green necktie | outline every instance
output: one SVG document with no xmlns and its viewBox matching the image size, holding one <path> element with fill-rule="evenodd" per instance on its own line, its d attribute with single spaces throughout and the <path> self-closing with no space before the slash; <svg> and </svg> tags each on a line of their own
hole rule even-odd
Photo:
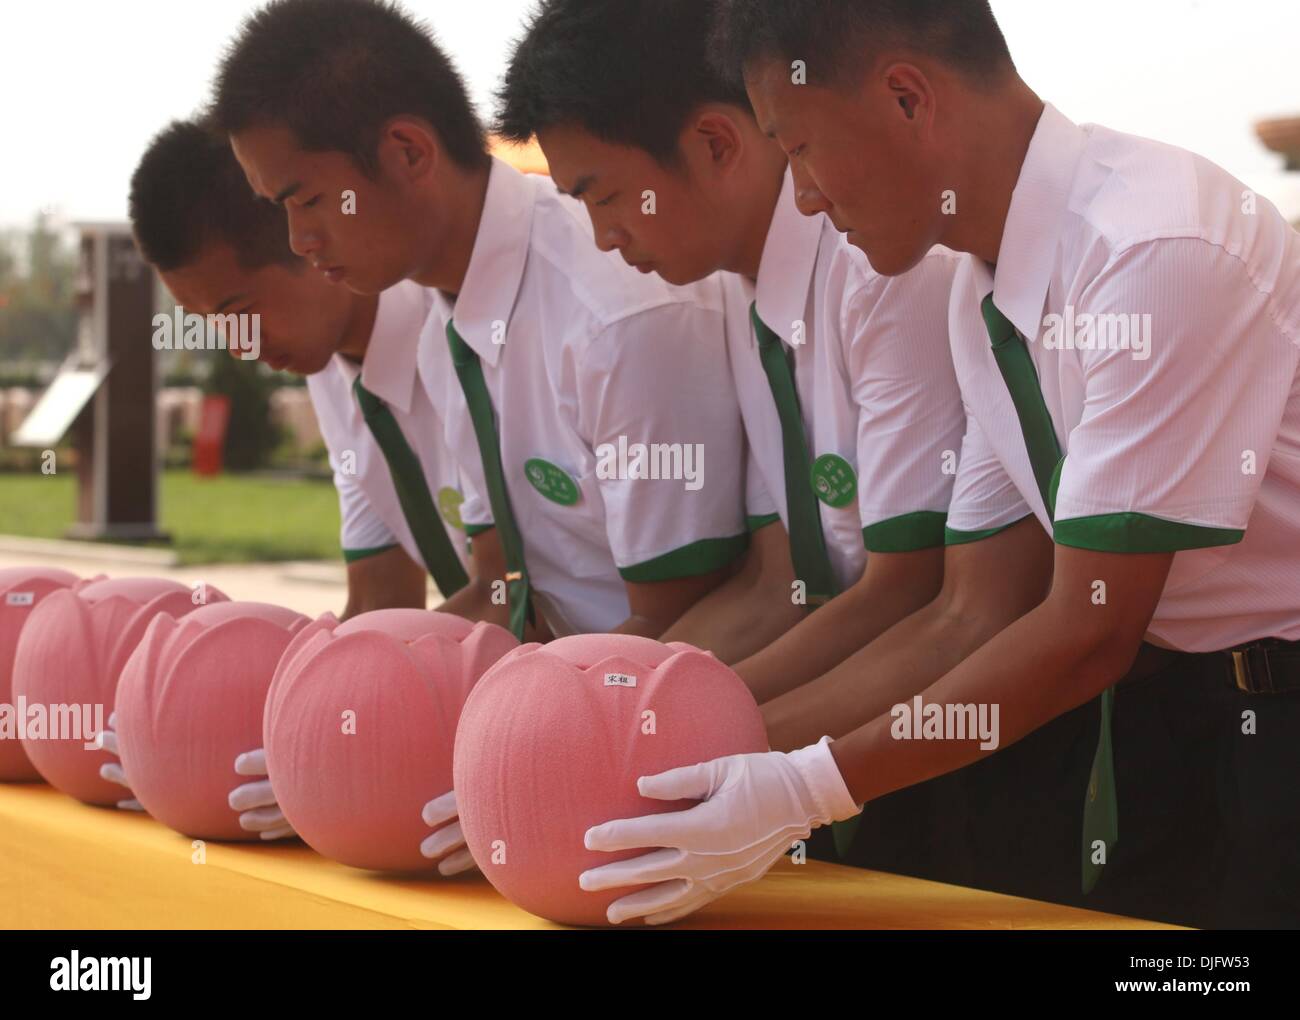
<svg viewBox="0 0 1300 1020">
<path fill-rule="evenodd" d="M 390 409 L 377 397 L 364 388 L 359 375 L 354 382 L 353 389 L 364 419 L 387 462 L 401 508 L 426 566 L 443 596 L 449 597 L 468 583 L 468 577 L 431 498 L 419 459 L 404 436 Z"/>
<path fill-rule="evenodd" d="M 761 321 L 755 302 L 751 307 L 751 319 L 758 342 L 761 363 L 767 376 L 781 424 L 786 498 L 791 554 L 796 576 L 806 584 L 807 604 L 814 609 L 837 593 L 826 545 L 816 496 L 811 487 L 811 464 L 793 375 L 781 338 Z"/>
<path fill-rule="evenodd" d="M 996 307 L 991 293 L 983 300 L 982 311 L 994 355 L 1015 407 L 1037 484 L 1050 517 L 1054 519 L 1056 483 L 1064 460 L 1027 345 L 1014 326 Z M 1118 821 L 1112 738 L 1113 686 L 1100 695 L 1101 718 L 1098 745 L 1095 753 L 1084 804 L 1082 858 L 1082 886 L 1084 893 L 1090 892 L 1100 879 L 1104 866 L 1093 862 L 1093 843 L 1100 840 L 1107 856 L 1112 852 L 1118 838 Z"/>
<path fill-rule="evenodd" d="M 465 396 L 480 452 L 494 523 L 501 541 L 507 564 L 507 592 L 510 628 L 518 640 L 524 640 L 525 623 L 532 619 L 530 600 L 531 588 L 525 563 L 523 544 L 510 504 L 501 461 L 499 441 L 491 399 L 486 386 L 479 357 L 460 336 L 449 319 L 446 332 L 454 366 Z"/>
<path fill-rule="evenodd" d="M 759 346 L 760 359 L 769 382 L 781 425 L 789 539 L 795 575 L 806 584 L 807 605 L 813 610 L 836 594 L 836 586 L 825 542 L 817 500 L 811 486 L 811 466 L 796 387 L 783 341 L 759 318 L 756 302 L 751 305 L 751 318 Z M 861 815 L 832 825 L 832 834 L 837 853 L 843 860 L 848 853 L 861 821 Z"/>
</svg>

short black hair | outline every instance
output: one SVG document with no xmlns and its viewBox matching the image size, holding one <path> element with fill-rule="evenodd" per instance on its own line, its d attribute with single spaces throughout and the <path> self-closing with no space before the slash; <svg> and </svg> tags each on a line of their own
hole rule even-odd
<svg viewBox="0 0 1300 1020">
<path fill-rule="evenodd" d="M 1007 44 L 987 0 L 718 0 L 712 43 L 713 60 L 723 74 L 734 80 L 742 78 L 745 68 L 762 59 L 804 60 L 808 83 L 825 87 L 853 80 L 868 66 L 863 55 L 890 46 L 901 46 L 941 60 L 980 85 L 994 81 L 1015 68 Z"/>
<path fill-rule="evenodd" d="M 231 135 L 256 126 L 279 125 L 290 129 L 306 151 L 347 153 L 364 172 L 373 173 L 381 130 L 386 121 L 397 116 L 420 116 L 433 127 L 452 161 L 469 170 L 489 165 L 485 136 L 461 76 L 435 40 L 430 29 L 388 0 L 274 0 L 247 18 L 219 65 L 215 83 L 214 118 L 220 129 Z"/>
<path fill-rule="evenodd" d="M 707 58 L 715 0 L 541 0 L 531 14 L 524 35 L 516 44 L 498 94 L 497 133 L 510 140 L 523 143 L 540 130 L 559 125 L 575 126 L 606 142 L 640 147 L 665 166 L 677 164 L 679 134 L 691 112 L 706 102 L 722 102 L 752 110 L 743 84 L 723 77 Z"/>
<path fill-rule="evenodd" d="M 272 203 L 256 198 L 225 136 L 214 131 L 210 123 L 190 120 L 172 122 L 152 139 L 131 177 L 129 199 L 129 214 L 138 247 L 144 259 L 163 272 L 191 265 L 206 246 L 222 242 L 233 248 L 240 266 L 252 270 L 275 264 L 289 266 L 302 264 L 290 249 L 286 213 Z"/>
</svg>

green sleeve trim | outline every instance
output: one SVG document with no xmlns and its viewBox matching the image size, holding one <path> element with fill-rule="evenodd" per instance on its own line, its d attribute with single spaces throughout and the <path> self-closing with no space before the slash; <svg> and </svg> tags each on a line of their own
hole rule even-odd
<svg viewBox="0 0 1300 1020">
<path fill-rule="evenodd" d="M 1049 485 L 1046 508 L 1050 518 L 1055 520 L 1055 510 L 1058 492 L 1064 467 L 1067 457 L 1062 456 L 1057 463 L 1053 472 Z"/>
<path fill-rule="evenodd" d="M 1127 512 L 1068 519 L 1054 522 L 1054 541 L 1060 545 L 1102 552 L 1144 553 L 1172 552 L 1236 544 L 1244 538 L 1244 531 L 1187 524 L 1162 519 L 1138 513 Z"/>
<path fill-rule="evenodd" d="M 862 529 L 863 543 L 867 551 L 879 553 L 901 553 L 945 546 L 945 536 L 946 512 L 919 511 L 881 521 Z"/>
<path fill-rule="evenodd" d="M 343 549 L 343 559 L 349 564 L 379 555 L 398 547 L 398 543 L 393 543 L 384 546 L 361 549 Z"/>
<path fill-rule="evenodd" d="M 1012 527 L 1033 515 L 1028 514 L 1023 517 L 997 528 L 978 531 L 958 531 L 945 526 L 944 531 L 945 546 L 951 546 L 979 542 L 994 536 Z"/>
<path fill-rule="evenodd" d="M 775 512 L 766 515 L 750 516 L 746 516 L 746 524 L 747 530 L 751 533 L 758 531 L 770 525 L 780 521 L 780 514 Z"/>
<path fill-rule="evenodd" d="M 739 535 L 723 538 L 701 540 L 643 563 L 618 569 L 620 576 L 626 581 L 637 583 L 649 583 L 702 575 L 724 567 L 733 561 L 748 548 L 749 533 Z"/>
<path fill-rule="evenodd" d="M 491 530 L 496 526 L 493 524 L 477 524 L 479 525 L 464 523 L 463 530 L 470 539 L 487 531 Z"/>
</svg>

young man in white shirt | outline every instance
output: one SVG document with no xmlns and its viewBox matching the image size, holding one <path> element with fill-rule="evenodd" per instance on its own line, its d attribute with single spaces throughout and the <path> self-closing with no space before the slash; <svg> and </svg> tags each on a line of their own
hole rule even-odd
<svg viewBox="0 0 1300 1020">
<path fill-rule="evenodd" d="M 945 519 L 965 420 L 949 349 L 947 307 L 959 256 L 937 247 L 911 272 L 894 280 L 877 274 L 815 203 L 815 194 L 758 127 L 742 83 L 729 82 L 710 67 L 707 43 L 714 6 L 711 0 L 640 0 L 602 5 L 576 0 L 543 0 L 512 55 L 499 94 L 497 134 L 521 144 L 537 136 L 558 187 L 584 201 L 598 246 L 675 284 L 690 284 L 723 270 L 729 359 L 751 450 L 748 517 L 755 532 L 745 568 L 698 603 L 664 635 L 711 649 L 735 666 L 761 702 L 816 678 L 937 595 L 942 575 Z"/>
<path fill-rule="evenodd" d="M 425 608 L 426 570 L 447 598 L 465 585 L 466 539 L 455 510 L 459 493 L 454 462 L 441 442 L 441 422 L 418 385 L 416 347 L 429 307 L 428 293 L 412 283 L 376 295 L 361 295 L 329 284 L 287 248 L 283 214 L 251 196 L 225 139 L 195 122 L 173 122 L 152 141 L 133 176 L 129 204 L 136 241 L 171 293 L 186 311 L 202 315 L 257 315 L 260 362 L 305 377 L 330 458 L 340 503 L 342 553 L 348 566 L 348 599 L 342 619 L 381 608 Z M 404 488 L 423 489 L 433 506 L 447 508 L 434 523 L 442 534 L 425 535 L 422 520 L 408 521 L 389 466 L 359 404 L 358 384 L 395 410 L 396 424 L 416 451 L 424 479 L 403 479 Z"/>
<path fill-rule="evenodd" d="M 137 244 L 177 301 L 190 313 L 215 316 L 245 314 L 258 316 L 258 359 L 271 368 L 304 375 L 330 458 L 340 505 L 342 553 L 347 564 L 348 600 L 340 619 L 383 608 L 426 608 L 426 569 L 447 599 L 466 586 L 470 566 L 464 525 L 460 520 L 461 485 L 455 463 L 442 440 L 442 421 L 423 391 L 417 364 L 417 344 L 432 300 L 428 290 L 405 281 L 377 295 L 361 295 L 328 282 L 288 249 L 284 213 L 252 195 L 226 139 L 201 123 L 185 121 L 171 124 L 152 140 L 132 177 L 129 209 Z M 232 792 L 232 804 L 246 827 L 270 839 L 291 835 L 267 782 L 256 780 Z M 241 754 L 236 769 L 249 777 L 265 776 L 263 752 Z M 124 781 L 119 767 L 112 778 Z"/>
<path fill-rule="evenodd" d="M 509 65 L 500 94 L 499 134 L 521 143 L 536 133 L 558 186 L 585 203 L 598 246 L 675 284 L 691 284 L 723 269 L 728 306 L 726 343 L 758 477 L 750 480 L 749 518 L 791 524 L 791 501 L 819 535 L 808 536 L 815 548 L 797 574 L 809 593 L 835 607 L 809 616 L 786 636 L 764 669 L 756 655 L 739 666 L 760 695 L 814 678 L 936 593 L 942 564 L 943 528 L 964 418 L 948 349 L 946 307 L 958 256 L 936 249 L 915 273 L 896 281 L 877 276 L 823 213 L 806 205 L 807 193 L 778 148 L 759 131 L 743 87 L 726 82 L 708 67 L 706 43 L 713 3 L 676 0 L 595 5 L 575 0 L 548 0 L 539 6 Z M 764 589 L 736 577 L 709 595 L 672 629 L 710 647 L 736 617 L 762 620 L 765 600 L 791 604 L 790 582 Z M 787 478 L 780 405 L 761 354 L 753 314 L 790 364 L 798 420 L 790 422 L 803 450 L 800 478 Z M 753 625 L 743 628 L 751 652 L 759 652 L 785 631 L 756 633 Z M 654 195 L 654 214 L 644 212 L 646 192 Z"/>
<path fill-rule="evenodd" d="M 722 344 L 723 308 L 718 285 L 674 289 L 594 250 L 581 208 L 544 180 L 530 179 L 490 156 L 463 83 L 430 34 L 396 7 L 370 0 L 278 0 L 249 18 L 217 72 L 214 112 L 255 192 L 286 207 L 291 246 L 335 281 L 361 293 L 377 293 L 406 278 L 438 291 L 421 359 L 446 346 L 454 372 L 442 380 L 426 379 L 426 391 L 443 414 L 447 441 L 468 484 L 462 519 L 474 526 L 490 515 L 505 567 L 495 577 L 484 570 L 444 608 L 474 616 L 503 597 L 516 635 L 534 615 L 558 634 L 607 630 L 656 637 L 725 578 L 745 548 L 743 427 Z M 430 835 L 423 851 L 438 857 L 464 842 L 457 822 Z M 423 812 L 430 827 L 456 818 L 453 793 Z M 449 411 L 457 391 L 468 406 L 467 414 Z"/>
<path fill-rule="evenodd" d="M 287 207 L 291 245 L 337 282 L 370 294 L 408 278 L 438 291 L 425 348 L 446 348 L 456 363 L 448 378 L 426 381 L 426 390 L 444 415 L 447 441 L 469 483 L 462 517 L 477 525 L 489 511 L 506 554 L 507 570 L 449 601 L 452 612 L 506 595 L 516 632 L 535 607 L 557 634 L 613 630 L 655 637 L 724 578 L 744 547 L 742 423 L 721 347 L 702 340 L 722 333 L 722 309 L 717 286 L 677 290 L 594 251 L 582 211 L 545 180 L 527 177 L 489 156 L 462 82 L 427 32 L 395 7 L 367 0 L 281 0 L 249 18 L 218 72 L 214 110 L 256 192 Z M 467 415 L 444 411 L 458 391 L 470 406 Z"/>
<path fill-rule="evenodd" d="M 660 883 L 611 906 L 611 916 L 670 920 L 761 874 L 800 835 L 890 791 L 969 765 L 972 873 L 1000 885 L 1128 914 L 1205 926 L 1293 926 L 1300 921 L 1300 882 L 1294 864 L 1300 821 L 1294 782 L 1300 754 L 1300 239 L 1273 207 L 1204 159 L 1164 145 L 1070 122 L 1020 80 L 987 3 L 970 1 L 729 0 L 716 41 L 725 63 L 743 70 L 757 114 L 834 209 L 838 224 L 881 273 L 903 274 L 937 242 L 978 257 L 957 278 L 950 315 L 954 360 L 969 418 L 949 520 L 950 545 L 941 595 L 828 675 L 765 707 L 774 753 L 728 758 L 641 781 L 644 795 L 702 800 L 692 810 L 598 825 L 586 836 L 592 849 L 667 848 L 586 873 L 584 888 Z M 954 724 L 983 711 L 993 739 Z M 806 69 L 806 85 L 791 81 L 795 61 Z"/>
</svg>

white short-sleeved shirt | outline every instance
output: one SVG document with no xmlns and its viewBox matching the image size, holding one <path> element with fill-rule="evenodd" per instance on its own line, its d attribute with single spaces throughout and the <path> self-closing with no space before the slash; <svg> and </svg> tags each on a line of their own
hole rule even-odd
<svg viewBox="0 0 1300 1020">
<path fill-rule="evenodd" d="M 420 344 L 422 362 L 447 355 L 446 324 L 453 316 L 458 335 L 477 353 L 497 420 L 503 471 L 536 600 L 551 627 L 559 634 L 609 631 L 629 616 L 625 581 L 650 582 L 705 573 L 732 561 L 744 549 L 744 434 L 726 358 L 721 284 L 717 279 L 680 289 L 628 267 L 617 254 L 598 251 L 582 204 L 560 194 L 549 179 L 524 175 L 494 159 L 484 209 L 467 276 L 454 305 L 439 292 Z M 468 482 L 463 518 L 472 525 L 485 521 L 489 506 L 478 443 L 468 412 L 445 415 L 447 442 Z M 424 373 L 432 400 L 439 406 L 462 394 L 455 372 Z"/>
<path fill-rule="evenodd" d="M 945 522 L 965 421 L 949 348 L 947 313 L 953 276 L 962 256 L 938 247 L 912 272 L 896 279 L 879 276 L 824 215 L 805 217 L 797 209 L 792 175 L 788 172 L 765 243 L 756 287 L 735 274 L 727 274 L 729 355 L 754 461 L 747 511 L 752 525 L 775 512 L 789 528 L 781 424 L 750 321 L 749 308 L 756 297 L 759 316 L 790 350 L 811 464 L 828 455 L 840 458 L 855 473 L 856 496 L 841 493 L 817 501 L 829 557 L 841 590 L 853 584 L 863 572 L 868 552 L 909 551 L 943 545 Z"/>
<path fill-rule="evenodd" d="M 363 417 L 352 389 L 359 372 L 364 386 L 388 406 L 407 441 L 420 459 L 425 479 L 453 545 L 463 564 L 467 562 L 467 541 L 459 515 L 462 487 L 455 461 L 445 447 L 443 423 L 418 379 L 417 345 L 432 302 L 432 291 L 410 282 L 404 282 L 381 293 L 376 318 L 363 366 L 337 354 L 323 370 L 307 378 L 307 384 L 329 456 L 340 504 L 342 549 L 349 562 L 400 545 L 415 562 L 423 565 L 423 559 L 397 497 L 389 468 Z"/>
<path fill-rule="evenodd" d="M 975 260 L 958 271 L 950 317 L 954 360 L 970 420 L 948 524 L 953 542 L 981 537 L 1033 512 L 1061 545 L 1116 552 L 1178 552 L 1147 637 L 1183 651 L 1211 651 L 1266 637 L 1300 640 L 1300 237 L 1270 205 L 1219 168 L 1190 152 L 1095 126 L 1076 126 L 1049 104 L 1041 116 L 1014 193 L 995 271 Z M 1038 489 L 1014 406 L 991 350 L 980 304 L 988 293 L 1026 341 L 1064 459 L 1057 469 L 1054 522 Z"/>
</svg>

